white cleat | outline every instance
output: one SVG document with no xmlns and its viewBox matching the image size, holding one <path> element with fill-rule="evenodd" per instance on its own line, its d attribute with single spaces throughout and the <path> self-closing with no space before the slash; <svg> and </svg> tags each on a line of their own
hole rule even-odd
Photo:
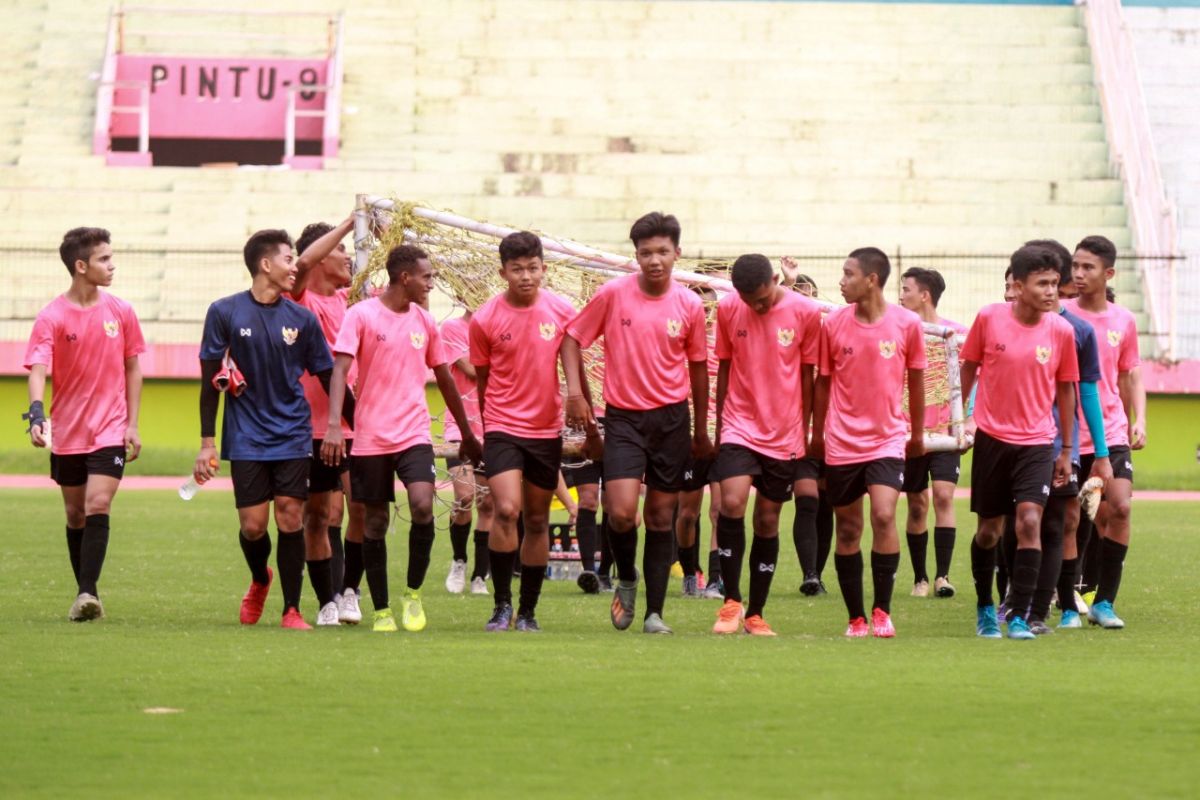
<svg viewBox="0 0 1200 800">
<path fill-rule="evenodd" d="M 99 599 L 90 593 L 79 593 L 69 612 L 69 620 L 77 622 L 88 621 L 104 617 L 103 607 Z"/>
<path fill-rule="evenodd" d="M 317 616 L 316 626 L 338 626 L 340 623 L 340 617 L 338 604 L 332 601 L 322 606 Z"/>
<path fill-rule="evenodd" d="M 930 590 L 930 586 L 927 580 L 920 581 L 917 581 L 914 585 L 911 594 L 914 597 L 924 598 L 929 596 Z"/>
<path fill-rule="evenodd" d="M 466 580 L 466 571 L 467 563 L 464 561 L 454 560 L 450 566 L 450 570 L 445 582 L 445 587 L 448 592 L 454 594 L 460 594 L 464 591 Z"/>
<path fill-rule="evenodd" d="M 362 615 L 359 606 L 359 600 L 358 593 L 352 589 L 346 589 L 337 604 L 337 609 L 338 621 L 342 624 L 355 625 L 360 623 L 362 619 Z"/>
<path fill-rule="evenodd" d="M 485 580 L 479 576 L 472 579 L 470 587 L 471 594 L 476 595 L 483 595 L 485 596 L 490 594 Z"/>
</svg>

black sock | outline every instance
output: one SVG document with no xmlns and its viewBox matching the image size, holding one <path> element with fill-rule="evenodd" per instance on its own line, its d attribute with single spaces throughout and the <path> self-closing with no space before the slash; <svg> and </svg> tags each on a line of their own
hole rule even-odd
<svg viewBox="0 0 1200 800">
<path fill-rule="evenodd" d="M 1016 551 L 1010 573 L 1009 601 L 1006 616 L 1009 621 L 1018 616 L 1026 619 L 1038 579 L 1042 554 L 1040 549 L 1019 547 Z"/>
<path fill-rule="evenodd" d="M 409 539 L 409 561 L 407 573 L 407 587 L 414 590 L 420 589 L 423 583 L 430 563 L 435 534 L 433 521 L 426 523 L 411 523 Z"/>
<path fill-rule="evenodd" d="M 72 528 L 68 526 L 66 529 L 66 537 L 70 562 L 77 585 L 79 581 L 80 565 L 82 541 L 85 528 Z"/>
<path fill-rule="evenodd" d="M 322 559 L 320 560 L 307 560 L 307 566 L 311 585 L 317 598 L 319 608 L 323 608 L 328 603 L 333 602 L 332 559 Z"/>
<path fill-rule="evenodd" d="M 929 580 L 926 568 L 926 556 L 928 540 L 928 531 L 924 531 L 917 533 L 907 533 L 906 537 L 914 576 L 914 583 Z"/>
<path fill-rule="evenodd" d="M 519 576 L 521 567 L 520 554 L 525 534 L 523 512 L 517 516 L 516 526 L 518 542 L 516 559 L 514 563 L 513 573 L 514 577 Z"/>
<path fill-rule="evenodd" d="M 1101 543 L 1100 567 L 1097 592 L 1094 601 L 1107 601 L 1111 603 L 1115 602 L 1120 586 L 1123 569 L 1123 563 L 1128 550 L 1128 545 L 1122 545 L 1111 539 L 1105 537 Z"/>
<path fill-rule="evenodd" d="M 795 513 L 793 525 L 793 541 L 799 563 L 804 577 L 815 576 L 817 571 L 817 517 L 819 502 L 816 497 L 798 496 L 795 499 Z"/>
<path fill-rule="evenodd" d="M 1058 597 L 1058 609 L 1066 611 L 1077 611 L 1074 596 L 1076 577 L 1078 566 L 1078 558 L 1068 559 L 1064 558 L 1061 564 L 1060 573 L 1057 585 Z"/>
<path fill-rule="evenodd" d="M 934 532 L 935 566 L 935 577 L 948 578 L 956 537 L 956 529 L 952 527 L 935 527 Z"/>
<path fill-rule="evenodd" d="M 817 565 L 816 569 L 818 577 L 823 573 L 832 549 L 834 530 L 834 513 L 832 505 L 829 500 L 827 492 L 821 491 L 818 496 L 819 503 L 816 523 L 817 527 Z"/>
<path fill-rule="evenodd" d="M 452 523 L 449 529 L 453 560 L 458 561 L 466 562 L 468 558 L 467 548 L 467 544 L 470 537 L 471 527 L 471 523 L 469 522 L 464 524 Z"/>
<path fill-rule="evenodd" d="M 345 539 L 345 571 L 341 589 L 346 590 L 353 590 L 358 593 L 364 570 L 364 559 L 363 554 L 364 542 L 357 542 Z"/>
<path fill-rule="evenodd" d="M 779 553 L 779 540 L 777 536 L 769 538 L 753 536 L 749 554 L 749 600 L 746 616 L 762 615 L 769 593 Z"/>
<path fill-rule="evenodd" d="M 744 518 L 731 518 L 722 514 L 717 517 L 717 541 L 726 600 L 741 601 L 740 584 L 741 567 L 746 549 Z"/>
<path fill-rule="evenodd" d="M 520 591 L 518 614 L 532 616 L 536 608 L 545 576 L 546 567 L 541 566 L 522 566 L 521 570 Z"/>
<path fill-rule="evenodd" d="M 594 572 L 596 567 L 595 560 L 599 537 L 596 519 L 598 513 L 593 509 L 580 508 L 577 513 L 576 524 L 576 532 L 581 562 L 581 566 L 584 571 Z"/>
<path fill-rule="evenodd" d="M 80 593 L 88 593 L 98 597 L 97 585 L 105 559 L 109 536 L 109 514 L 93 514 L 86 516 L 84 531 L 81 540 L 78 588 Z"/>
<path fill-rule="evenodd" d="M 284 612 L 290 608 L 299 609 L 303 583 L 305 547 L 302 530 L 287 532 L 279 531 L 276 552 L 276 558 L 283 601 Z"/>
<path fill-rule="evenodd" d="M 643 569 L 645 580 L 646 604 L 646 616 L 654 612 L 662 616 L 672 562 L 672 545 L 674 541 L 674 533 L 669 530 L 653 530 L 647 529 L 643 554 Z"/>
<path fill-rule="evenodd" d="M 679 560 L 685 577 L 695 577 L 700 568 L 699 561 L 699 550 L 698 546 L 699 528 L 698 520 L 693 526 L 693 532 L 692 543 L 686 547 L 680 547 L 678 551 L 679 555 Z"/>
<path fill-rule="evenodd" d="M 1089 533 L 1085 544 L 1081 538 L 1078 548 L 1080 562 L 1081 584 L 1083 592 L 1093 591 L 1098 588 L 1099 580 L 1103 537 L 1092 521 L 1088 520 L 1086 514 L 1081 514 L 1080 530 L 1086 525 Z"/>
<path fill-rule="evenodd" d="M 1012 592 L 1013 574 L 1016 563 L 1016 554 L 1018 547 L 1018 540 L 1015 525 L 1015 516 L 1009 515 L 1006 519 L 1001 545 L 1002 549 L 1002 562 L 1005 566 L 1006 590 L 1001 596 L 1002 602 L 1007 602 L 1007 597 Z"/>
<path fill-rule="evenodd" d="M 330 567 L 331 585 L 335 594 L 340 594 L 344 584 L 346 563 L 341 526 L 328 526 L 327 533 L 332 553 Z"/>
<path fill-rule="evenodd" d="M 712 583 L 719 580 L 723 580 L 720 560 L 719 549 L 714 549 L 709 551 L 708 561 L 709 565 L 707 576 L 707 583 Z"/>
<path fill-rule="evenodd" d="M 382 537 L 378 539 L 366 538 L 361 544 L 361 550 L 364 569 L 374 609 L 378 611 L 389 607 L 390 602 L 387 567 L 387 550 L 386 539 Z"/>
<path fill-rule="evenodd" d="M 849 555 L 834 554 L 834 564 L 843 597 L 850 619 L 865 618 L 865 612 L 862 581 L 863 571 L 863 559 L 861 550 Z"/>
<path fill-rule="evenodd" d="M 611 532 L 606 515 L 602 515 L 599 528 L 600 547 L 601 559 L 598 568 L 598 574 L 605 577 L 610 577 L 614 565 L 612 548 L 611 543 Z"/>
<path fill-rule="evenodd" d="M 513 575 L 513 565 L 517 559 L 517 551 L 507 552 L 500 552 L 489 549 L 489 559 L 491 566 L 494 600 L 496 607 L 512 603 L 512 592 L 511 587 Z"/>
<path fill-rule="evenodd" d="M 268 563 L 271 550 L 271 542 L 269 536 L 265 534 L 261 537 L 255 540 L 248 539 L 245 534 L 239 531 L 239 541 L 247 564 L 251 572 L 253 581 L 261 585 L 266 585 L 270 580 L 268 569 Z"/>
<path fill-rule="evenodd" d="M 900 561 L 900 553 L 884 554 L 871 551 L 871 563 L 874 593 L 873 607 L 890 614 L 890 604 L 893 592 L 896 574 Z"/>
<path fill-rule="evenodd" d="M 473 534 L 474 554 L 474 568 L 472 574 L 472 580 L 478 578 L 486 580 L 489 572 L 490 562 L 488 545 L 489 531 L 477 529 Z"/>
<path fill-rule="evenodd" d="M 610 528 L 610 543 L 618 576 L 621 581 L 632 582 L 637 579 L 636 562 L 636 555 L 638 536 L 637 528 L 635 527 L 625 532 L 619 532 Z"/>
<path fill-rule="evenodd" d="M 996 570 L 996 547 L 984 549 L 976 540 L 972 538 L 970 550 L 972 574 L 977 595 L 977 606 L 981 608 L 994 605 L 992 593 L 992 586 Z"/>
<path fill-rule="evenodd" d="M 1046 621 L 1060 574 L 1063 550 L 1063 531 L 1068 498 L 1051 496 L 1044 510 L 1040 529 L 1041 557 L 1039 572 L 1029 611 L 1029 620 Z"/>
</svg>

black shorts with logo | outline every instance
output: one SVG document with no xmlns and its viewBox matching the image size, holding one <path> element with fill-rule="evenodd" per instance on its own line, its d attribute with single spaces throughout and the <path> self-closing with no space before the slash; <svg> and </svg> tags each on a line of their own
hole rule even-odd
<svg viewBox="0 0 1200 800">
<path fill-rule="evenodd" d="M 1035 503 L 1044 507 L 1051 492 L 1055 456 L 1053 445 L 1020 445 L 1003 442 L 978 429 L 975 438 L 971 480 L 971 511 L 986 519 L 1013 514 L 1018 503 Z"/>
<path fill-rule="evenodd" d="M 351 494 L 355 501 L 374 504 L 395 502 L 395 482 L 397 478 L 406 485 L 417 483 L 434 483 L 436 474 L 432 444 L 418 444 L 396 453 L 360 456 L 355 456 L 351 464 Z"/>
<path fill-rule="evenodd" d="M 682 492 L 692 492 L 702 490 L 706 487 L 708 483 L 717 480 L 713 472 L 713 468 L 716 462 L 716 456 L 697 460 L 690 455 L 690 444 L 687 462 L 684 469 L 684 474 L 681 488 Z"/>
<path fill-rule="evenodd" d="M 311 457 L 275 461 L 257 461 L 237 460 L 231 461 L 231 475 L 237 508 L 251 507 L 271 500 L 276 497 L 289 497 L 303 500 L 308 498 Z"/>
<path fill-rule="evenodd" d="M 957 484 L 959 478 L 961 457 L 958 452 L 945 451 L 927 453 L 919 458 L 906 458 L 904 468 L 904 484 L 901 490 L 906 493 L 914 493 L 923 492 L 929 485 L 930 477 L 934 481 L 942 481 Z"/>
<path fill-rule="evenodd" d="M 904 482 L 904 459 L 896 458 L 882 458 L 869 461 L 840 465 L 825 464 L 826 487 L 830 503 L 835 508 L 851 504 L 863 496 L 871 485 L 884 485 L 900 491 Z"/>
<path fill-rule="evenodd" d="M 324 440 L 314 440 L 312 460 L 309 477 L 309 490 L 312 494 L 339 490 L 341 486 L 341 475 L 349 471 L 353 439 L 345 439 L 345 445 L 346 455 L 337 466 L 327 465 L 321 458 L 321 448 Z"/>
<path fill-rule="evenodd" d="M 1051 486 L 1051 490 L 1050 497 L 1061 497 L 1070 498 L 1078 496 L 1080 488 L 1080 465 L 1072 462 L 1070 465 L 1070 474 L 1067 483 L 1061 486 Z"/>
<path fill-rule="evenodd" d="M 592 484 L 600 484 L 602 476 L 602 463 L 591 461 L 581 466 L 562 466 L 561 470 L 567 487 L 577 487 Z"/>
<path fill-rule="evenodd" d="M 649 489 L 666 492 L 679 492 L 683 485 L 683 476 L 691 452 L 690 416 L 686 400 L 669 405 L 643 411 L 627 410 L 608 405 L 605 414 L 604 470 L 603 475 L 606 481 L 633 478 L 643 481 Z"/>
<path fill-rule="evenodd" d="M 483 448 L 483 460 L 489 476 L 493 477 L 512 470 L 519 470 L 525 480 L 541 489 L 553 492 L 558 486 L 559 470 L 561 465 L 563 444 L 561 437 L 547 438 L 525 438 L 502 432 L 487 432 L 484 437 Z"/>
<path fill-rule="evenodd" d="M 1131 454 L 1131 449 L 1127 446 L 1115 446 L 1110 448 L 1109 457 L 1115 479 L 1122 479 L 1133 482 L 1133 466 Z M 1081 456 L 1080 463 L 1080 476 L 1084 481 L 1089 476 L 1095 459 L 1094 454 L 1086 454 Z"/>
<path fill-rule="evenodd" d="M 89 453 L 61 455 L 50 453 L 50 475 L 59 486 L 72 487 L 85 485 L 89 475 L 101 475 L 121 479 L 125 468 L 126 452 L 124 446 L 117 445 L 98 449 Z"/>
<path fill-rule="evenodd" d="M 795 481 L 802 479 L 816 480 L 818 476 L 816 462 L 806 458 L 782 460 L 770 457 L 739 444 L 721 444 L 712 476 L 720 480 L 740 476 L 752 476 L 754 488 L 764 497 L 773 502 L 783 504 L 791 498 Z"/>
</svg>

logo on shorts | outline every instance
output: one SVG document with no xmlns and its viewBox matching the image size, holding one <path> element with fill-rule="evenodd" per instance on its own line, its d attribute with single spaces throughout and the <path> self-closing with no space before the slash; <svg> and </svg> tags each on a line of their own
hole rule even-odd
<svg viewBox="0 0 1200 800">
<path fill-rule="evenodd" d="M 425 346 L 426 336 L 424 333 L 414 331 L 410 333 L 410 341 L 414 349 L 421 349 Z"/>
<path fill-rule="evenodd" d="M 119 332 L 119 322 L 115 320 L 104 320 L 103 325 L 105 333 L 108 338 L 115 338 Z"/>
<path fill-rule="evenodd" d="M 1052 352 L 1052 348 L 1050 347 L 1037 346 L 1035 354 L 1039 364 L 1047 364 L 1051 357 Z"/>
<path fill-rule="evenodd" d="M 892 340 L 885 341 L 880 339 L 879 344 L 879 349 L 881 357 L 885 359 L 890 359 L 896 354 L 896 342 Z"/>
<path fill-rule="evenodd" d="M 115 466 L 124 466 L 124 459 L 120 456 L 114 456 L 113 462 Z"/>
<path fill-rule="evenodd" d="M 902 485 L 904 481 L 904 474 L 905 473 L 901 472 L 898 477 L 898 480 Z"/>
<path fill-rule="evenodd" d="M 777 340 L 779 345 L 785 347 L 789 346 L 794 342 L 795 336 L 795 331 L 791 328 L 781 328 L 777 330 Z"/>
<path fill-rule="evenodd" d="M 667 335 L 671 338 L 676 338 L 680 333 L 682 329 L 682 323 L 680 320 L 668 319 L 666 322 Z"/>
<path fill-rule="evenodd" d="M 290 346 L 296 342 L 298 337 L 298 328 L 294 328 L 282 327 L 282 333 L 283 341 Z"/>
<path fill-rule="evenodd" d="M 1130 460 L 1125 460 L 1124 465 L 1125 469 L 1132 473 L 1133 469 L 1133 466 Z"/>
<path fill-rule="evenodd" d="M 1109 329 L 1107 332 L 1107 341 L 1111 347 L 1119 347 L 1122 340 L 1122 333 L 1118 330 Z"/>
<path fill-rule="evenodd" d="M 549 323 L 543 323 L 539 324 L 539 332 L 542 339 L 546 341 L 551 341 L 554 339 L 556 332 L 556 325 L 551 322 Z"/>
<path fill-rule="evenodd" d="M 1043 485 L 1042 490 L 1043 495 L 1049 496 L 1050 492 L 1050 487 L 1047 485 Z"/>
<path fill-rule="evenodd" d="M 694 470 L 685 470 L 684 477 L 684 481 L 689 481 L 693 480 L 694 476 Z"/>
</svg>

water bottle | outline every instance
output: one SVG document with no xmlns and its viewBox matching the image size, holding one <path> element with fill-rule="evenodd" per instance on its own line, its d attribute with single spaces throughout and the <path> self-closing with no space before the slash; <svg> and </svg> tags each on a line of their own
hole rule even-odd
<svg viewBox="0 0 1200 800">
<path fill-rule="evenodd" d="M 203 484 L 197 481 L 193 475 L 183 484 L 179 487 L 178 492 L 181 499 L 185 501 L 191 500 L 201 488 Z M 210 466 L 214 468 L 218 468 L 219 462 L 215 458 L 210 460 Z"/>
</svg>

